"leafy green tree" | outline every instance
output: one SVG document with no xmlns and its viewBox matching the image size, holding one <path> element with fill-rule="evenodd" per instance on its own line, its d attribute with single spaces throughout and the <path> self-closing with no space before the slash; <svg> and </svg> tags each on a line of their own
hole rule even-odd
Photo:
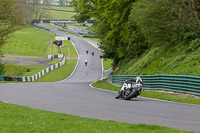
<svg viewBox="0 0 200 133">
<path fill-rule="evenodd" d="M 4 45 L 6 41 L 10 34 L 17 30 L 17 25 L 18 25 L 20 21 L 16 14 L 16 11 L 15 0 L 9 0 L 3 1 L 5 0 L 0 0 L 0 47 L 2 47 L 3 43 Z"/>
<path fill-rule="evenodd" d="M 19 25 L 21 21 L 21 17 L 17 17 L 16 8 L 15 0 L 0 0 L 0 70 L 1 68 L 0 73 L 1 75 L 3 72 L 3 65 L 1 63 L 2 53 L 1 49 L 2 51 L 2 47 L 6 42 L 6 41 L 10 36 L 12 33 L 18 29 L 18 26 L 16 25 Z"/>
<path fill-rule="evenodd" d="M 194 35 L 196 38 L 198 33 L 197 29 L 196 32 L 193 27 L 195 27 L 198 29 L 198 20 L 195 15 L 197 12 L 196 8 L 193 8 L 192 4 L 198 5 L 195 4 L 190 2 L 194 0 L 166 0 L 168 1 L 162 0 L 139 0 L 139 1 L 134 4 L 133 3 L 133 8 L 131 14 L 131 16 L 136 19 L 135 20 L 138 26 L 141 27 L 142 32 L 148 40 L 148 42 L 152 45 L 157 46 L 173 44 L 176 44 L 181 41 L 181 38 L 184 38 L 185 35 L 189 33 L 190 35 Z"/>
<path fill-rule="evenodd" d="M 57 2 L 61 5 L 59 6 L 64 6 L 64 0 L 60 0 Z"/>
<path fill-rule="evenodd" d="M 111 0 L 107 1 L 103 0 L 73 0 L 73 4 L 75 5 L 77 13 L 75 19 L 79 21 L 84 21 L 90 18 L 94 19 L 98 22 L 97 27 L 97 33 L 101 39 L 101 44 L 100 46 L 104 53 L 105 57 L 114 59 L 115 66 L 119 61 L 126 59 L 131 59 L 141 55 L 143 52 L 152 47 L 163 46 L 172 46 L 181 42 L 185 42 L 185 44 L 199 37 L 200 33 L 199 26 L 200 28 L 200 1 L 198 0 L 135 0 Z"/>
<path fill-rule="evenodd" d="M 77 11 L 77 15 L 74 16 L 75 19 L 80 22 L 80 21 L 84 21 L 93 17 L 95 16 L 93 15 L 96 9 L 97 5 L 97 0 L 72 0 L 71 4 L 75 6 L 75 10 Z"/>
<path fill-rule="evenodd" d="M 129 23 L 128 23 L 131 7 L 132 9 L 132 3 L 134 3 L 134 1 L 130 0 L 121 1 L 115 0 L 111 0 L 113 1 L 107 1 L 103 3 L 102 2 L 98 3 L 98 12 L 100 13 L 97 17 L 97 22 L 98 20 L 99 24 L 97 27 L 97 33 L 98 31 L 101 36 L 102 40 L 102 46 L 101 46 L 104 51 L 105 55 L 105 57 L 114 59 L 114 64 L 118 64 L 119 60 L 124 59 L 127 55 L 127 47 L 128 43 L 125 43 L 129 40 L 128 36 L 131 34 L 127 34 L 129 31 Z"/>
<path fill-rule="evenodd" d="M 177 32 L 175 28 L 172 26 L 173 16 L 170 15 L 170 5 L 164 1 L 152 0 L 139 0 L 139 1 L 134 4 L 133 3 L 133 8 L 131 14 L 131 15 L 135 20 L 138 26 L 141 27 L 142 32 L 148 40 L 149 43 L 153 45 L 162 45 L 168 42 L 173 42 L 171 41 L 176 40 L 176 36 Z"/>
</svg>

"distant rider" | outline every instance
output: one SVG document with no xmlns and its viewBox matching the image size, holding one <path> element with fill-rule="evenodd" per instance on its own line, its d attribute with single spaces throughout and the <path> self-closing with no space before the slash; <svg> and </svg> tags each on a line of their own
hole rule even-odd
<svg viewBox="0 0 200 133">
<path fill-rule="evenodd" d="M 85 61 L 85 65 L 86 67 L 88 63 L 86 59 Z"/>
<path fill-rule="evenodd" d="M 133 79 L 125 80 L 124 84 L 122 85 L 121 89 L 118 94 L 115 98 L 117 99 L 121 97 L 124 97 L 124 90 L 128 88 L 131 88 L 134 83 L 136 86 L 142 86 L 143 83 L 141 78 L 138 76 L 137 77 Z"/>
</svg>

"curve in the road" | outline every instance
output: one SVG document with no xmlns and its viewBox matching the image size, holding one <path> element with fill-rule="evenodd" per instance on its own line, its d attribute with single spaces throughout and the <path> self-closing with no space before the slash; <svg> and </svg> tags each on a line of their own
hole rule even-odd
<svg viewBox="0 0 200 133">
<path fill-rule="evenodd" d="M 152 124 L 192 131 L 200 132 L 200 106 L 168 102 L 159 101 L 150 99 L 140 98 L 133 99 L 129 101 L 122 100 L 118 100 L 114 99 L 115 93 L 113 92 L 96 89 L 90 87 L 89 84 L 101 78 L 102 72 L 102 68 L 101 61 L 98 50 L 87 43 L 84 39 L 58 31 L 52 28 L 49 29 L 54 32 L 61 35 L 66 36 L 70 36 L 79 54 L 79 61 L 77 65 L 76 69 L 71 77 L 65 80 L 57 82 L 39 83 L 20 83 L 0 84 L 0 100 L 5 102 L 31 107 L 31 108 L 45 110 L 76 115 L 85 117 L 94 118 L 105 120 L 111 120 L 130 123 L 135 123 Z M 87 55 L 85 51 L 87 49 L 95 52 L 95 56 Z M 87 67 L 84 64 L 84 60 L 87 59 L 89 63 Z"/>
</svg>

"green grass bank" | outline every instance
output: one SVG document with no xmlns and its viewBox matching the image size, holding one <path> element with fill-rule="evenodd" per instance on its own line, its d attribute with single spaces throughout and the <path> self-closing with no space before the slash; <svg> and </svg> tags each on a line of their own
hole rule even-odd
<svg viewBox="0 0 200 133">
<path fill-rule="evenodd" d="M 163 47 L 156 47 L 152 48 L 144 53 L 141 57 L 130 60 L 125 60 L 121 61 L 118 65 L 118 69 L 112 74 L 121 75 L 147 75 L 164 74 L 183 75 L 187 75 L 200 76 L 200 39 L 196 39 L 189 44 L 187 45 L 178 44 L 173 46 Z"/>
<path fill-rule="evenodd" d="M 2 49 L 4 54 L 22 55 L 25 56 L 34 56 L 47 57 L 47 55 L 52 53 L 52 49 L 51 51 L 52 45 L 51 34 L 53 34 L 49 31 L 43 30 L 31 27 L 25 27 L 20 30 L 15 32 L 5 45 L 4 45 Z M 55 45 L 53 45 L 53 54 L 58 54 L 60 53 L 59 48 Z M 50 41 L 50 45 L 48 48 L 49 43 Z M 54 36 L 53 37 L 54 39 Z"/>
<path fill-rule="evenodd" d="M 76 51 L 76 50 L 72 44 L 69 40 L 65 40 L 64 42 L 63 40 L 63 46 L 62 51 L 63 49 L 63 55 L 66 57 L 66 61 L 64 65 L 63 66 L 56 69 L 46 74 L 37 80 L 35 81 L 38 82 L 50 82 L 59 81 L 64 79 L 70 76 L 74 69 L 77 63 L 78 55 Z"/>
<path fill-rule="evenodd" d="M 4 55 L 5 54 L 21 55 L 30 57 L 31 56 L 37 56 L 46 57 L 47 59 L 47 55 L 52 54 L 60 54 L 60 49 L 56 45 L 52 43 L 55 39 L 55 35 L 53 34 L 49 31 L 39 29 L 31 27 L 25 27 L 20 30 L 15 32 L 8 42 L 3 48 Z M 74 47 L 71 43 L 70 41 L 66 40 L 67 41 L 63 41 L 63 53 L 65 57 L 66 55 L 66 63 L 64 66 L 57 69 L 49 73 L 37 81 L 39 82 L 58 81 L 67 78 L 72 72 L 73 71 L 77 61 L 78 56 Z M 38 66 L 22 65 L 18 65 L 11 63 L 4 65 L 4 75 L 17 76 L 32 76 L 37 73 L 48 67 L 49 66 Z M 62 61 L 60 60 L 55 60 L 47 65 L 51 65 Z"/>
</svg>

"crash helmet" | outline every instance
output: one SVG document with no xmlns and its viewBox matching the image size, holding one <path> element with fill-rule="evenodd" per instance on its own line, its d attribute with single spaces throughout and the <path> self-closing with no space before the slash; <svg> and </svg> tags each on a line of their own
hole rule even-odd
<svg viewBox="0 0 200 133">
<path fill-rule="evenodd" d="M 136 78 L 136 84 L 142 84 L 142 80 L 138 75 Z"/>
</svg>

